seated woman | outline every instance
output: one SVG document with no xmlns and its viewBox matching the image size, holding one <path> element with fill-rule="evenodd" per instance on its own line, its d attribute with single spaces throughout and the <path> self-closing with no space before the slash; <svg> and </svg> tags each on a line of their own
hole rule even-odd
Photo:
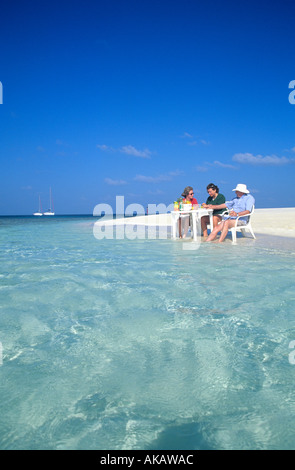
<svg viewBox="0 0 295 470">
<path fill-rule="evenodd" d="M 206 204 L 203 204 L 203 207 L 208 208 L 209 205 L 217 205 L 224 204 L 226 200 L 224 195 L 219 194 L 219 188 L 211 182 L 207 187 L 207 191 L 209 195 L 207 199 Z M 217 209 L 213 211 L 213 228 L 217 226 L 222 220 L 221 214 L 223 213 L 225 209 Z M 209 216 L 203 216 L 201 219 L 201 226 L 204 237 L 207 237 L 208 235 L 207 227 L 209 223 Z"/>
<path fill-rule="evenodd" d="M 194 192 L 192 187 L 191 186 L 187 186 L 184 190 L 182 194 L 184 204 L 185 203 L 189 203 L 193 205 L 191 206 L 194 206 L 198 204 L 197 200 L 194 197 Z M 181 238 L 185 238 L 188 230 L 189 225 L 189 221 L 190 215 L 179 218 L 179 237 Z"/>
</svg>

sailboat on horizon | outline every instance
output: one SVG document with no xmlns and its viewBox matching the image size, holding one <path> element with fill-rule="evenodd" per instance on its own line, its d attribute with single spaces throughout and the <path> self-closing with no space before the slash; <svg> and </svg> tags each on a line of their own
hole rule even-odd
<svg viewBox="0 0 295 470">
<path fill-rule="evenodd" d="M 35 216 L 41 216 L 43 215 L 42 210 L 41 203 L 40 194 L 39 196 L 39 207 L 38 211 L 33 214 Z"/>
<path fill-rule="evenodd" d="M 52 207 L 53 206 L 52 201 L 51 186 L 50 189 L 50 209 L 49 207 L 48 211 L 44 212 L 44 214 L 42 215 L 49 216 L 54 216 L 55 214 L 55 213 Z"/>
</svg>

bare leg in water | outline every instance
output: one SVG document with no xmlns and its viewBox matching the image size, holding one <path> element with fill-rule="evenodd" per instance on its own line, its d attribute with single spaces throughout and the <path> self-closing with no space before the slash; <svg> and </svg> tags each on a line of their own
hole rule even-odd
<svg viewBox="0 0 295 470">
<path fill-rule="evenodd" d="M 229 228 L 231 228 L 234 226 L 235 226 L 236 221 L 233 219 L 228 219 L 223 221 L 219 225 L 215 227 L 207 239 L 206 242 L 209 242 L 215 239 L 218 233 L 221 231 L 221 233 L 220 237 L 218 241 L 222 243 L 227 235 Z"/>
<path fill-rule="evenodd" d="M 209 216 L 204 216 L 202 217 L 201 218 L 201 227 L 203 235 L 206 238 L 208 236 L 208 232 L 207 227 L 208 226 L 210 221 Z M 217 215 L 214 215 L 213 218 L 213 228 L 214 228 L 218 225 L 221 220 L 221 217 Z"/>
</svg>

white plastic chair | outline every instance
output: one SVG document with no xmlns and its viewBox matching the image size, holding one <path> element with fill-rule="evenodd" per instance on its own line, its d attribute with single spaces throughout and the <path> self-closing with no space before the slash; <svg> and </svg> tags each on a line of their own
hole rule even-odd
<svg viewBox="0 0 295 470">
<path fill-rule="evenodd" d="M 246 236 L 245 233 L 246 230 L 249 230 L 254 240 L 256 238 L 251 225 L 251 216 L 253 215 L 255 207 L 253 206 L 251 211 L 248 215 L 244 216 L 238 216 L 235 223 L 235 226 L 229 229 L 232 235 L 232 243 L 236 245 L 236 235 L 237 231 L 241 231 L 244 237 Z M 238 220 L 242 217 L 248 217 L 248 221 L 243 225 L 238 225 Z"/>
</svg>

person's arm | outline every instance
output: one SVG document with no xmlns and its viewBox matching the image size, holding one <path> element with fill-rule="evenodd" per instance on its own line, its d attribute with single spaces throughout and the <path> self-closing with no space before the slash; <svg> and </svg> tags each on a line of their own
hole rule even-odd
<svg viewBox="0 0 295 470">
<path fill-rule="evenodd" d="M 222 204 L 216 205 L 208 204 L 210 205 L 205 205 L 206 208 L 211 209 L 217 210 L 220 209 L 226 209 L 227 207 L 227 205 L 226 204 Z"/>
<path fill-rule="evenodd" d="M 236 212 L 232 210 L 231 212 L 230 210 L 230 215 L 235 217 L 238 216 L 245 216 L 249 214 L 251 212 L 247 210 L 239 212 Z"/>
</svg>

